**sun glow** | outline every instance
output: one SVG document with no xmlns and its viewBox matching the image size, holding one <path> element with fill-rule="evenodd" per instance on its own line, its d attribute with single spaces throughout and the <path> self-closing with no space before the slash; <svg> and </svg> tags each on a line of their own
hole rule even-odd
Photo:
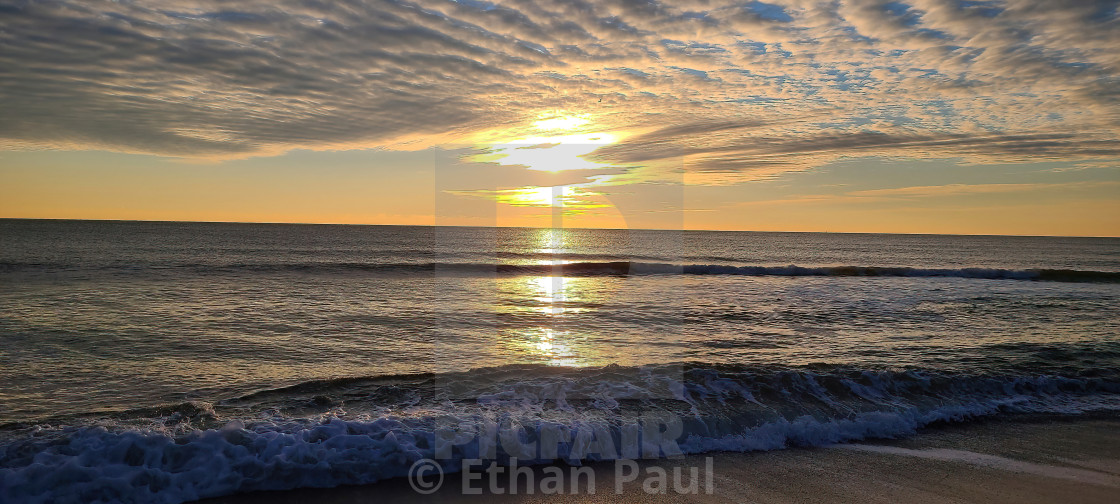
<svg viewBox="0 0 1120 504">
<path fill-rule="evenodd" d="M 533 123 L 534 127 L 540 130 L 573 130 L 590 123 L 591 120 L 586 113 L 582 115 L 562 115 L 558 116 L 552 115 L 545 115 L 539 116 L 544 118 Z"/>
<path fill-rule="evenodd" d="M 551 172 L 555 173 L 570 170 L 604 169 L 612 167 L 606 164 L 586 159 L 585 156 L 604 146 L 616 143 L 620 140 L 617 135 L 609 133 L 581 133 L 556 136 L 527 136 L 492 144 L 485 147 L 485 152 L 472 157 L 470 161 L 481 162 L 491 162 L 503 165 L 519 165 L 531 170 Z"/>
<path fill-rule="evenodd" d="M 547 207 L 562 209 L 567 214 L 579 214 L 592 209 L 607 208 L 611 206 L 609 200 L 605 199 L 603 194 L 572 185 L 565 186 L 550 186 L 530 187 L 496 190 L 448 191 L 453 194 L 459 194 L 487 198 L 502 204 L 514 207 Z"/>
<path fill-rule="evenodd" d="M 449 193 L 490 199 L 507 207 L 537 207 L 559 209 L 548 214 L 531 214 L 532 218 L 546 218 L 555 219 L 557 215 L 605 215 L 599 210 L 613 207 L 607 191 L 598 189 L 620 184 L 619 177 L 632 167 L 616 165 L 596 159 L 593 154 L 601 148 L 621 142 L 634 133 L 618 131 L 603 131 L 603 124 L 596 124 L 592 115 L 554 112 L 537 116 L 535 121 L 526 121 L 515 127 L 482 131 L 473 136 L 471 142 L 473 153 L 465 155 L 462 160 L 469 163 L 483 163 L 553 174 L 584 170 L 583 181 L 572 181 L 572 173 L 562 178 L 535 175 L 526 177 L 537 182 L 567 182 L 561 185 L 533 185 L 517 187 L 505 186 L 491 189 L 449 190 Z"/>
<path fill-rule="evenodd" d="M 556 112 L 538 115 L 536 120 L 525 126 L 483 132 L 475 136 L 475 143 L 480 152 L 467 158 L 472 162 L 495 163 L 508 166 L 523 166 L 528 169 L 555 173 L 569 170 L 608 169 L 614 167 L 606 163 L 590 160 L 586 156 L 605 146 L 619 143 L 624 136 L 617 132 L 595 131 L 603 127 L 595 124 L 590 114 L 569 114 Z"/>
</svg>

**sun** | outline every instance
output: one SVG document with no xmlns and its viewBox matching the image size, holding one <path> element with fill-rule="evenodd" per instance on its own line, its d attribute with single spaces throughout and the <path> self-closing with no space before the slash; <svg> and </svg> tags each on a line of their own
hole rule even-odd
<svg viewBox="0 0 1120 504">
<path fill-rule="evenodd" d="M 447 191 L 451 193 L 485 197 L 509 206 L 526 207 L 560 208 L 566 214 L 585 214 L 613 206 L 603 192 L 595 190 L 596 187 L 617 184 L 613 180 L 618 174 L 603 173 L 604 170 L 625 170 L 626 166 L 605 162 L 590 155 L 601 148 L 621 142 L 629 134 L 622 131 L 607 131 L 595 122 L 590 114 L 547 113 L 536 116 L 537 121 L 520 123 L 517 127 L 484 131 L 474 135 L 472 143 L 473 151 L 461 158 L 469 163 L 487 163 L 555 174 L 575 170 L 586 170 L 585 182 L 540 186 L 536 185 L 485 190 Z M 549 180 L 536 176 L 533 180 Z M 556 178 L 557 182 L 566 179 Z"/>
<path fill-rule="evenodd" d="M 573 114 L 561 112 L 550 112 L 536 115 L 537 120 L 517 128 L 488 131 L 477 136 L 478 147 L 482 152 L 469 157 L 469 161 L 495 163 L 508 166 L 519 165 L 531 170 L 555 173 L 571 170 L 585 170 L 611 168 L 608 164 L 587 159 L 587 155 L 603 147 L 617 143 L 622 140 L 621 133 L 601 131 L 601 125 L 596 125 L 590 114 Z"/>
</svg>

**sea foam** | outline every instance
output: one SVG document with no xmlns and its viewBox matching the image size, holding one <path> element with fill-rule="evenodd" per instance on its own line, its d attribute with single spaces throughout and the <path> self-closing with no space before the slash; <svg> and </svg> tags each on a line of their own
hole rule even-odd
<svg viewBox="0 0 1120 504">
<path fill-rule="evenodd" d="M 362 484 L 405 475 L 409 466 L 418 459 L 435 458 L 452 472 L 462 459 L 492 457 L 505 464 L 515 454 L 521 463 L 582 462 L 626 456 L 627 439 L 635 439 L 647 449 L 651 440 L 639 428 L 650 416 L 679 422 L 675 445 L 684 453 L 763 450 L 905 436 L 929 424 L 1011 413 L 1077 414 L 1120 410 L 1120 381 L 1108 373 L 1098 376 L 967 376 L 918 371 L 790 370 L 661 366 L 657 367 L 560 370 L 529 366 L 507 366 L 446 375 L 413 375 L 325 381 L 266 391 L 217 403 L 212 410 L 203 407 L 171 408 L 166 416 L 110 422 L 74 418 L 49 420 L 40 425 L 9 426 L 0 453 L 0 500 L 7 502 L 180 502 L 247 491 Z M 310 398 L 326 396 L 352 397 L 316 416 L 297 417 L 276 408 L 277 402 L 307 404 Z M 512 431 L 523 446 L 533 446 L 535 457 L 515 452 L 501 431 Z M 194 423 L 181 417 L 184 410 L 204 420 Z M 545 451 L 547 439 L 559 439 L 554 452 Z M 614 454 L 594 447 L 619 447 Z M 650 456 L 648 449 L 629 454 Z"/>
</svg>

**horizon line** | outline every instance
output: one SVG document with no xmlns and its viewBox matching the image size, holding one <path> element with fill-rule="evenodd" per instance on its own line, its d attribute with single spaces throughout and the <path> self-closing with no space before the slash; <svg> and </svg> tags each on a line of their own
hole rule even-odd
<svg viewBox="0 0 1120 504">
<path fill-rule="evenodd" d="M 924 236 L 960 236 L 993 237 L 1048 238 L 1092 238 L 1113 239 L 1120 238 L 1120 235 L 1030 235 L 974 233 L 883 232 L 859 231 L 778 231 L 746 230 L 640 228 L 546 227 L 520 226 L 482 226 L 426 224 L 381 224 L 359 223 L 305 222 L 257 221 L 210 221 L 143 219 L 93 219 L 71 218 L 8 217 L 0 217 L 0 221 L 22 220 L 27 221 L 60 221 L 142 223 L 218 224 L 267 225 L 339 226 L 423 227 L 480 228 L 509 229 L 562 229 L 585 230 L 626 231 L 704 232 L 723 233 L 776 233 L 876 235 Z"/>
</svg>

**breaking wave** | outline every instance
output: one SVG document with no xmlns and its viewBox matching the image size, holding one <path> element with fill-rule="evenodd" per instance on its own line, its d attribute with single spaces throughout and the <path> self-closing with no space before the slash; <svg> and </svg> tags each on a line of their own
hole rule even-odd
<svg viewBox="0 0 1120 504">
<path fill-rule="evenodd" d="M 692 364 L 578 369 L 515 365 L 453 373 L 381 376 L 312 381 L 208 403 L 187 403 L 99 416 L 55 418 L 0 428 L 0 500 L 7 502 L 179 502 L 246 491 L 362 484 L 405 475 L 413 461 L 434 457 L 453 471 L 464 457 L 548 463 L 563 459 L 571 463 L 627 456 L 628 443 L 638 443 L 645 455 L 669 455 L 667 445 L 652 443 L 644 426 L 652 418 L 672 427 L 653 431 L 673 432 L 672 445 L 684 453 L 764 450 L 906 436 L 929 424 L 1021 413 L 1073 415 L 1120 411 L 1120 373 L 1114 370 L 1084 370 L 1066 375 L 968 375 L 919 370 L 867 370 L 822 366 L 792 369 Z"/>
</svg>

